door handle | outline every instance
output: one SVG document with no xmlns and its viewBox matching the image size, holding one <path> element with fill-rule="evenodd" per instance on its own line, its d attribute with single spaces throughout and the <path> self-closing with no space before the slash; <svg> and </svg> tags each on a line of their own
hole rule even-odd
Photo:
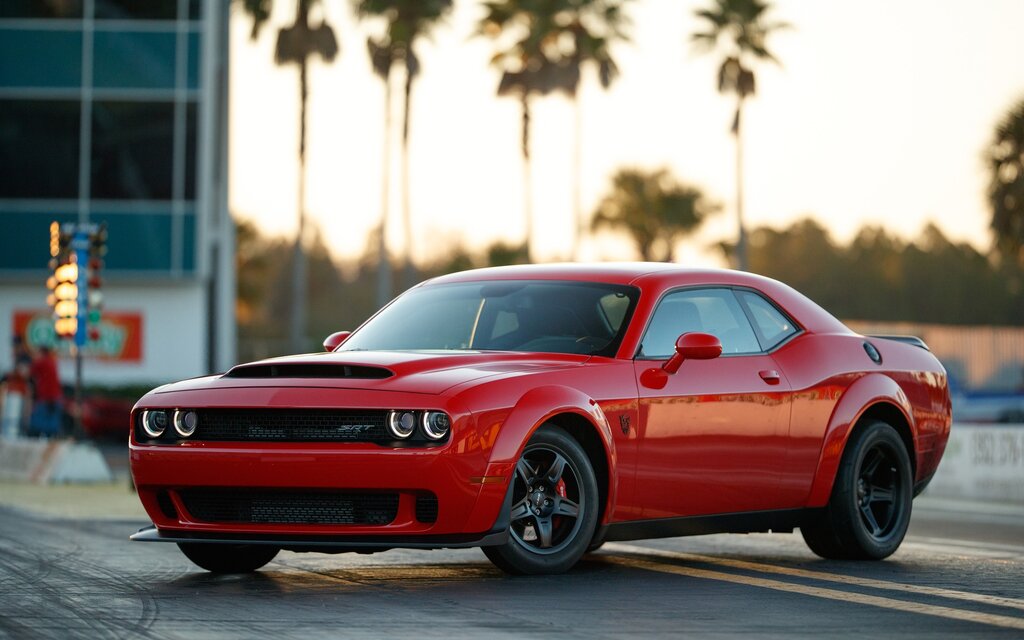
<svg viewBox="0 0 1024 640">
<path fill-rule="evenodd" d="M 775 370 L 763 370 L 759 372 L 759 376 L 767 383 L 771 385 L 776 385 L 780 383 L 781 379 L 779 372 Z"/>
</svg>

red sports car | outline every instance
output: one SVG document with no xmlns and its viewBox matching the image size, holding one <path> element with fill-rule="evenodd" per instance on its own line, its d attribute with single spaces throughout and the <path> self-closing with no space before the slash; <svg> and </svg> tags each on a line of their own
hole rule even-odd
<svg viewBox="0 0 1024 640">
<path fill-rule="evenodd" d="M 197 565 L 215 572 L 253 571 L 271 560 L 280 549 L 334 553 L 409 548 L 480 547 L 499 568 L 515 574 L 563 572 L 604 541 L 714 533 L 799 530 L 814 553 L 830 558 L 884 559 L 898 548 L 908 527 L 913 497 L 925 487 L 941 459 L 951 424 L 946 372 L 920 339 L 857 335 L 820 307 L 785 284 L 744 272 L 686 269 L 668 264 L 509 266 L 458 273 L 427 281 L 397 298 L 354 332 L 329 336 L 325 353 L 290 356 L 236 366 L 226 373 L 159 387 L 142 398 L 132 412 L 131 468 L 139 495 L 154 525 L 134 534 L 134 540 L 175 542 Z"/>
</svg>

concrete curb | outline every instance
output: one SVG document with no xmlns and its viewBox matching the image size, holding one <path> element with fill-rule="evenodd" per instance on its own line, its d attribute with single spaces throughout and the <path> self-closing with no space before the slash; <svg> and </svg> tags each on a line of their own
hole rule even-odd
<svg viewBox="0 0 1024 640">
<path fill-rule="evenodd" d="M 0 481 L 40 484 L 81 484 L 110 482 L 115 478 L 99 450 L 94 444 L 65 440 L 14 439 L 0 441 Z"/>
</svg>

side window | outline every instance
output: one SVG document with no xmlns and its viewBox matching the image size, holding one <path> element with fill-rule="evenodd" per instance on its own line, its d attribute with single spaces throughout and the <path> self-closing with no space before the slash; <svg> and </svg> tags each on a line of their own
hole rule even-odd
<svg viewBox="0 0 1024 640">
<path fill-rule="evenodd" d="M 769 350 L 787 339 L 798 331 L 790 319 L 785 316 L 773 305 L 758 294 L 748 291 L 737 292 L 749 309 L 756 325 L 764 340 L 764 349 Z"/>
<path fill-rule="evenodd" d="M 668 358 L 674 351 L 674 344 L 681 334 L 691 332 L 701 332 L 715 335 L 721 341 L 724 354 L 744 354 L 757 353 L 761 351 L 758 341 L 745 315 L 731 290 L 727 289 L 700 289 L 681 291 L 667 295 L 655 310 L 642 343 L 640 356 L 654 358 Z"/>
</svg>

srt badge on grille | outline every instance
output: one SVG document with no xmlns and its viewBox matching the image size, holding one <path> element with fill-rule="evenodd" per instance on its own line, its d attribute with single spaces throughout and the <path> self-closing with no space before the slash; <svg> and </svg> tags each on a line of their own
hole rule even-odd
<svg viewBox="0 0 1024 640">
<path fill-rule="evenodd" d="M 355 424 L 353 425 L 343 425 L 336 427 L 336 431 L 341 435 L 352 436 L 361 435 L 370 431 L 373 427 L 373 425 L 365 424 Z"/>
</svg>

